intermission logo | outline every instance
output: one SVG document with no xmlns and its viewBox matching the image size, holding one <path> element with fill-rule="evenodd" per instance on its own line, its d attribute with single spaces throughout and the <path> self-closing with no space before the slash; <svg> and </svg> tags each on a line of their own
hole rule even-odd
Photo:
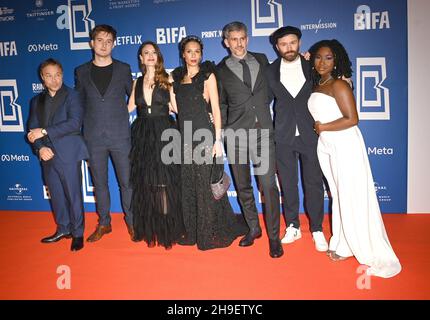
<svg viewBox="0 0 430 320">
<path fill-rule="evenodd" d="M 122 9 L 139 8 L 140 6 L 140 0 L 109 0 L 109 9 L 111 10 Z"/>
<path fill-rule="evenodd" d="M 31 201 L 32 199 L 32 197 L 25 194 L 28 192 L 28 188 L 25 187 L 18 183 L 17 183 L 10 187 L 9 186 L 9 191 L 10 193 L 7 198 L 7 201 Z"/>
<path fill-rule="evenodd" d="M 43 8 L 44 4 L 44 1 L 42 0 L 37 0 L 34 2 L 34 6 L 37 7 L 30 12 L 27 12 L 26 15 L 27 18 L 36 18 L 36 20 L 40 21 L 44 21 L 46 17 L 51 16 L 53 16 L 55 14 L 53 10 L 49 10 L 48 8 Z"/>
<path fill-rule="evenodd" d="M 252 36 L 268 36 L 274 31 L 283 25 L 283 17 L 282 4 L 279 3 L 279 1 L 271 0 L 251 0 L 251 7 L 252 29 Z"/>
<path fill-rule="evenodd" d="M 23 122 L 22 111 L 21 106 L 16 103 L 18 96 L 18 92 L 17 83 L 15 79 L 6 79 L 4 80 L 0 80 L 0 132 L 24 132 L 24 127 Z"/>
<path fill-rule="evenodd" d="M 357 9 L 354 15 L 354 30 L 360 31 L 367 30 L 386 29 L 390 29 L 389 15 L 388 11 L 378 12 L 372 12 L 368 5 L 360 5 Z"/>
<path fill-rule="evenodd" d="M 0 22 L 8 22 L 15 21 L 15 16 L 13 15 L 15 10 L 11 8 L 5 7 L 0 7 Z"/>
<path fill-rule="evenodd" d="M 134 45 L 138 45 L 142 44 L 142 35 L 126 35 L 124 36 L 117 36 L 116 40 L 115 41 L 115 46 Z"/>
<path fill-rule="evenodd" d="M 17 51 L 16 42 L 14 41 L 9 41 L 7 42 L 0 42 L 0 57 L 9 56 L 16 56 L 18 55 Z"/>
<path fill-rule="evenodd" d="M 178 43 L 182 40 L 181 39 L 187 36 L 186 30 L 186 26 L 179 26 L 181 27 L 160 28 L 156 28 L 156 40 L 157 44 L 163 44 Z"/>
<path fill-rule="evenodd" d="M 90 40 L 89 33 L 91 29 L 95 27 L 95 21 L 89 18 L 92 12 L 92 4 L 91 0 L 68 0 L 68 5 L 62 5 L 58 7 L 56 12 L 61 15 L 57 19 L 56 25 L 59 30 L 68 29 L 69 31 L 70 46 L 71 50 L 80 50 L 91 49 L 89 44 Z"/>
<path fill-rule="evenodd" d="M 387 77 L 386 62 L 385 57 L 364 57 L 362 58 L 357 58 L 356 70 L 356 82 L 357 86 L 356 93 L 356 102 L 358 110 L 359 118 L 365 120 L 390 120 L 390 108 L 389 89 L 382 85 Z"/>
<path fill-rule="evenodd" d="M 322 19 L 319 19 L 318 23 L 302 24 L 299 28 L 303 31 L 313 31 L 317 34 L 319 30 L 326 29 L 336 29 L 337 27 L 337 23 L 335 22 L 322 22 Z"/>
<path fill-rule="evenodd" d="M 28 52 L 40 52 L 53 51 L 57 51 L 59 48 L 58 44 L 46 43 L 42 44 L 29 44 L 27 48 Z"/>
</svg>

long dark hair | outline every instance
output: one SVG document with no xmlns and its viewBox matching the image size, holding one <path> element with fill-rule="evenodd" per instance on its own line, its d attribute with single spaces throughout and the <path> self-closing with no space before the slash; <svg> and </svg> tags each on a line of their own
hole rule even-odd
<svg viewBox="0 0 430 320">
<path fill-rule="evenodd" d="M 156 52 L 157 58 L 157 62 L 155 66 L 154 86 L 159 86 L 165 89 L 167 89 L 170 87 L 169 78 L 164 66 L 164 59 L 162 55 L 161 51 L 157 44 L 151 41 L 144 41 L 140 46 L 138 50 L 138 55 L 139 67 L 141 71 L 143 76 L 147 73 L 146 66 L 142 64 L 139 56 L 142 55 L 142 51 L 145 46 L 149 45 L 153 46 Z"/>
<path fill-rule="evenodd" d="M 310 60 L 312 65 L 313 72 L 314 78 L 314 84 L 317 84 L 321 77 L 315 69 L 315 60 L 316 54 L 320 48 L 324 47 L 328 47 L 332 52 L 334 56 L 334 67 L 330 75 L 335 79 L 343 77 L 347 78 L 351 78 L 353 72 L 351 67 L 352 65 L 347 52 L 342 44 L 336 39 L 331 40 L 323 40 L 316 43 L 309 49 L 311 56 Z"/>
</svg>

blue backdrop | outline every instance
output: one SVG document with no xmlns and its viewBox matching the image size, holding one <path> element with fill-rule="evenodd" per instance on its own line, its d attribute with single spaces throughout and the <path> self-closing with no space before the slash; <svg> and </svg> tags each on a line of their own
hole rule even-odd
<svg viewBox="0 0 430 320">
<path fill-rule="evenodd" d="M 406 213 L 407 193 L 407 13 L 406 0 L 369 0 L 365 1 L 345 0 L 172 0 L 0 0 L 0 131 L 1 159 L 0 210 L 50 210 L 47 193 L 43 185 L 39 163 L 24 138 L 30 99 L 43 89 L 37 73 L 38 63 L 51 56 L 63 62 L 65 83 L 73 87 L 73 71 L 76 66 L 90 60 L 92 55 L 88 45 L 88 31 L 97 24 L 112 24 L 118 31 L 113 57 L 131 64 L 133 77 L 138 76 L 137 49 L 144 40 L 151 40 L 158 43 L 164 55 L 166 67 L 171 70 L 179 64 L 178 43 L 182 37 L 192 34 L 202 37 L 204 42 L 204 58 L 218 62 L 228 53 L 222 46 L 221 29 L 227 23 L 234 20 L 243 21 L 249 27 L 249 50 L 266 53 L 270 61 L 277 57 L 269 42 L 268 35 L 279 26 L 294 25 L 302 30 L 302 51 L 306 51 L 316 41 L 335 38 L 344 44 L 353 63 L 355 92 L 360 119 L 360 124 L 367 146 L 382 212 Z M 87 211 L 95 211 L 93 188 L 87 166 L 82 164 L 85 207 Z M 111 165 L 109 181 L 112 197 L 112 212 L 121 212 L 118 187 Z M 233 185 L 228 193 L 234 210 L 240 212 Z M 135 114 L 130 114 L 130 121 L 134 120 Z"/>
</svg>

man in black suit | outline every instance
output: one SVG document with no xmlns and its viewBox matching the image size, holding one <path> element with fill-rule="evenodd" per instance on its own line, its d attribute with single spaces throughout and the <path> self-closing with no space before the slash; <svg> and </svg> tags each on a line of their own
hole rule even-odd
<svg viewBox="0 0 430 320">
<path fill-rule="evenodd" d="M 77 92 L 63 84 L 63 68 L 59 62 L 51 58 L 44 61 L 39 68 L 40 74 L 45 90 L 32 99 L 28 126 L 29 132 L 27 136 L 41 162 L 44 180 L 48 187 L 51 198 L 51 205 L 54 213 L 57 229 L 55 234 L 42 239 L 42 243 L 53 243 L 65 238 L 72 238 L 71 251 L 77 251 L 83 248 L 84 214 L 81 184 L 82 182 L 81 161 L 88 158 L 88 152 L 81 134 L 81 129 L 83 114 L 83 107 Z"/>
<path fill-rule="evenodd" d="M 270 92 L 275 99 L 274 112 L 276 154 L 278 173 L 280 177 L 284 198 L 284 208 L 287 225 L 287 231 L 281 243 L 291 243 L 301 238 L 299 214 L 298 167 L 298 158 L 301 162 L 306 209 L 310 218 L 310 227 L 316 249 L 323 252 L 328 250 L 327 242 L 322 232 L 322 225 L 324 214 L 324 196 L 322 174 L 316 152 L 318 137 L 313 128 L 314 121 L 307 107 L 307 102 L 312 92 L 313 83 L 310 63 L 299 54 L 300 47 L 301 31 L 297 28 L 288 26 L 279 28 L 271 36 L 271 42 L 276 48 L 280 57 L 267 68 L 267 75 Z"/>
<path fill-rule="evenodd" d="M 87 143 L 90 155 L 89 163 L 95 190 L 99 220 L 96 231 L 86 240 L 90 242 L 98 241 L 104 235 L 111 232 L 110 199 L 108 180 L 108 162 L 109 156 L 113 163 L 120 189 L 122 205 L 125 215 L 125 219 L 130 237 L 134 241 L 133 220 L 130 206 L 132 191 L 129 181 L 130 166 L 129 161 L 129 154 L 131 146 L 130 135 L 129 116 L 125 97 L 130 96 L 132 85 L 131 69 L 129 65 L 112 58 L 112 51 L 116 37 L 116 32 L 114 28 L 108 25 L 97 25 L 90 33 L 92 47 L 94 54 L 94 59 L 76 68 L 75 73 L 75 81 L 76 89 L 80 92 L 84 102 L 85 112 L 83 127 L 84 137 Z"/>
<path fill-rule="evenodd" d="M 250 161 L 255 166 L 254 172 L 264 193 L 265 213 L 270 249 L 270 256 L 274 258 L 282 257 L 283 251 L 279 237 L 280 220 L 279 193 L 276 183 L 275 166 L 275 154 L 273 138 L 273 125 L 269 107 L 267 83 L 265 76 L 265 70 L 268 64 L 267 58 L 264 54 L 249 52 L 247 50 L 248 43 L 247 26 L 238 21 L 227 24 L 223 29 L 224 44 L 229 49 L 231 54 L 223 59 L 217 67 L 217 75 L 220 82 L 220 104 L 228 156 L 234 178 L 240 204 L 250 230 L 240 241 L 239 246 L 250 246 L 262 233 L 258 217 L 251 180 Z"/>
</svg>

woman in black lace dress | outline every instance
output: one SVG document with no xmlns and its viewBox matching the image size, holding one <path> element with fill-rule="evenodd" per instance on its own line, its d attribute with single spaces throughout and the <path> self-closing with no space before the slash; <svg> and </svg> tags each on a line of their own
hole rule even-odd
<svg viewBox="0 0 430 320">
<path fill-rule="evenodd" d="M 144 42 L 139 49 L 139 59 L 142 72 L 142 76 L 137 79 L 134 84 L 128 107 L 130 112 L 137 108 L 138 116 L 132 125 L 132 147 L 130 155 L 131 167 L 131 182 L 133 190 L 132 207 L 134 219 L 133 223 L 136 240 L 144 240 L 151 247 L 157 244 L 163 246 L 167 249 L 171 248 L 183 234 L 184 230 L 180 197 L 180 165 L 164 163 L 161 156 L 163 148 L 167 142 L 161 142 L 161 136 L 164 130 L 177 128 L 175 122 L 169 115 L 170 108 L 169 79 L 163 65 L 163 58 L 157 45 L 152 42 Z"/>
<path fill-rule="evenodd" d="M 200 39 L 194 36 L 188 36 L 181 41 L 180 48 L 184 66 L 175 69 L 172 73 L 173 87 L 171 91 L 171 101 L 173 108 L 177 109 L 182 140 L 182 147 L 183 156 L 181 168 L 182 176 L 182 206 L 186 235 L 179 243 L 186 245 L 196 245 L 200 250 L 227 247 L 239 236 L 246 233 L 247 228 L 242 215 L 236 216 L 232 209 L 226 193 L 220 200 L 215 200 L 212 194 L 210 186 L 211 180 L 212 160 L 213 156 L 221 157 L 223 153 L 221 138 L 221 118 L 214 64 L 208 61 L 201 63 L 203 45 Z"/>
</svg>

